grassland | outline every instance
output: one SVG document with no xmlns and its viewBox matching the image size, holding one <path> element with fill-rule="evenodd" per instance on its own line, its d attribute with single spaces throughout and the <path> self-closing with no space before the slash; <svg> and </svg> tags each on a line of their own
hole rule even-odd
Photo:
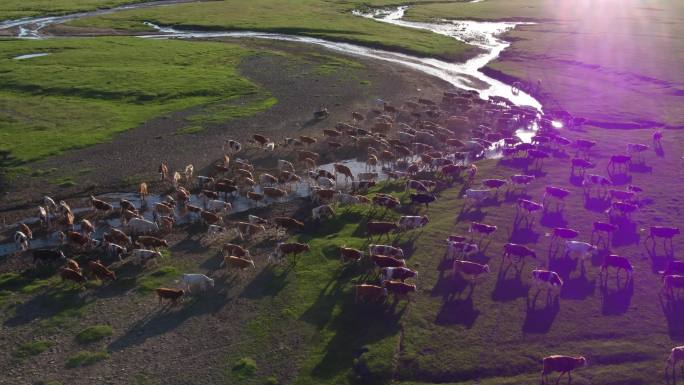
<svg viewBox="0 0 684 385">
<path fill-rule="evenodd" d="M 162 25 L 170 25 L 182 28 L 217 30 L 245 30 L 284 33 L 316 37 L 337 41 L 351 42 L 424 56 L 432 56 L 451 60 L 462 61 L 473 55 L 475 51 L 473 47 L 450 38 L 425 31 L 394 26 L 351 15 L 351 10 L 369 3 L 357 2 L 333 2 L 317 0 L 295 0 L 284 2 L 269 0 L 259 0 L 247 2 L 236 0 L 215 2 L 182 4 L 166 7 L 133 10 L 72 21 L 66 25 L 86 28 L 127 29 L 148 30 L 142 22 L 147 21 Z"/>
<path fill-rule="evenodd" d="M 220 43 L 169 41 L 152 41 L 130 38 L 98 38 L 94 39 L 68 39 L 37 41 L 5 41 L 0 47 L 0 69 L 2 73 L 0 97 L 0 122 L 3 126 L 0 136 L 1 147 L 19 162 L 38 159 L 70 149 L 82 147 L 110 139 L 114 134 L 133 128 L 154 117 L 192 107 L 222 101 L 251 99 L 251 104 L 237 104 L 232 109 L 216 111 L 217 115 L 209 118 L 226 120 L 250 115 L 270 107 L 276 102 L 267 92 L 240 75 L 236 69 L 242 58 L 254 52 L 236 45 Z M 49 52 L 48 56 L 24 60 L 12 60 L 13 57 L 33 52 Z"/>
<path fill-rule="evenodd" d="M 147 0 L 4 0 L 0 5 L 0 20 L 15 19 L 27 17 L 46 16 L 57 15 L 107 8 L 129 4 L 145 2 Z"/>
</svg>

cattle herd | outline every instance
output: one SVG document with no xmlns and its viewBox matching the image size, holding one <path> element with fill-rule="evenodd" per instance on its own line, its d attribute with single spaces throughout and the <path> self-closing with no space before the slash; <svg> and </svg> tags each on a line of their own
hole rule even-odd
<svg viewBox="0 0 684 385">
<path fill-rule="evenodd" d="M 597 143 L 583 139 L 573 141 L 559 135 L 558 124 L 570 129 L 584 122 L 562 111 L 543 114 L 532 108 L 516 106 L 501 98 L 480 99 L 475 91 L 445 92 L 441 103 L 426 99 L 407 102 L 398 108 L 383 102 L 366 113 L 353 112 L 349 122 L 340 122 L 322 132 L 322 137 L 306 136 L 276 140 L 257 133 L 246 141 L 228 140 L 223 144 L 224 158 L 212 165 L 206 175 L 196 176 L 193 164 L 171 172 L 166 161 L 158 166 L 160 178 L 154 185 L 162 198 L 154 202 L 145 182 L 138 187 L 139 205 L 124 199 L 112 203 L 91 196 L 88 214 L 79 221 L 68 203 L 45 197 L 38 209 L 40 222 L 33 228 L 22 222 L 13 237 L 19 253 L 31 253 L 34 265 L 60 266 L 60 278 L 82 286 L 88 279 L 117 280 L 114 264 L 133 263 L 144 265 L 163 258 L 160 248 L 170 247 L 164 237 L 182 223 L 198 223 L 205 228 L 207 240 L 232 230 L 241 242 L 259 235 L 281 238 L 304 230 L 307 222 L 315 223 L 333 218 L 339 205 L 363 204 L 394 211 L 402 206 L 402 196 L 378 193 L 369 198 L 365 194 L 383 175 L 388 179 L 403 179 L 409 205 L 429 207 L 438 197 L 440 191 L 456 183 L 463 183 L 464 210 L 471 210 L 496 197 L 501 189 L 524 194 L 554 150 L 574 154 L 568 164 L 571 177 L 580 179 L 583 195 L 588 199 L 594 194 L 611 199 L 606 215 L 627 220 L 639 210 L 641 188 L 633 185 L 621 190 L 612 184 L 612 175 L 628 172 L 631 163 L 644 161 L 644 153 L 651 145 L 627 143 L 624 154 L 613 154 L 606 167 L 607 176 L 591 173 L 597 166 L 591 157 Z M 367 251 L 341 246 L 338 252 L 343 263 L 356 263 L 367 257 L 379 270 L 379 281 L 354 285 L 355 302 L 384 302 L 390 294 L 398 301 L 416 292 L 416 285 L 405 281 L 415 279 L 419 273 L 407 267 L 404 251 L 392 244 L 391 234 L 418 229 L 430 224 L 427 215 L 402 216 L 396 221 L 368 221 L 364 227 L 369 241 L 387 239 L 387 244 L 369 244 Z M 447 237 L 445 254 L 456 276 L 466 276 L 473 286 L 490 272 L 490 266 L 473 261 L 471 257 L 481 252 L 482 242 L 498 230 L 495 224 L 471 222 L 468 235 L 454 234 Z M 305 220 L 282 216 L 263 218 L 250 214 L 247 221 L 235 221 L 231 216 L 233 198 L 246 197 L 254 207 L 287 199 L 294 186 L 306 185 L 312 208 L 310 217 Z M 570 228 L 552 228 L 552 242 L 564 248 L 563 258 L 587 259 L 601 247 L 610 250 L 611 236 L 619 228 L 609 220 L 596 220 L 589 242 L 579 241 L 580 232 Z M 552 209 L 562 213 L 566 198 L 576 192 L 563 186 L 549 185 L 540 200 L 518 198 L 514 226 L 533 226 L 538 215 Z M 507 161 L 527 162 L 526 172 L 503 179 L 481 179 L 481 185 L 474 184 L 479 169 L 472 162 L 494 148 Z M 203 274 L 187 273 L 180 276 L 181 288 L 156 288 L 160 304 L 169 300 L 175 306 L 186 294 L 214 288 L 214 280 Z M 343 146 L 356 148 L 365 163 L 365 171 L 355 174 L 343 163 L 334 163 L 332 172 L 318 168 L 322 151 L 331 154 Z M 240 274 L 256 267 L 247 247 L 226 242 L 221 248 L 221 265 Z M 567 373 L 588 363 L 584 357 L 550 356 L 543 359 L 542 383 L 551 372 Z M 549 302 L 564 284 L 559 272 L 541 268 L 533 270 L 530 279 L 541 289 L 546 288 Z M 276 264 L 311 250 L 307 243 L 279 241 L 265 261 Z M 673 261 L 662 274 L 663 293 L 670 296 L 684 287 L 684 263 Z M 251 161 L 237 157 L 248 148 L 278 154 L 277 169 L 259 172 Z M 521 268 L 526 258 L 540 260 L 535 250 L 523 244 L 507 243 L 502 250 L 504 259 Z M 654 249 L 659 238 L 667 252 L 672 253 L 672 238 L 680 233 L 677 227 L 652 226 L 648 230 Z M 624 270 L 630 280 L 634 271 L 628 257 L 608 254 L 601 265 L 601 274 L 608 274 L 608 269 Z M 60 247 L 52 249 L 31 249 L 30 243 L 35 229 L 60 239 Z M 673 349 L 667 362 L 669 368 L 684 360 L 684 346 Z M 538 130 L 530 143 L 523 143 L 515 134 L 522 127 Z M 84 268 L 67 254 L 85 253 L 90 257 Z M 661 146 L 662 132 L 655 131 L 652 146 Z M 114 228 L 107 220 L 119 216 L 121 228 Z M 96 240 L 98 222 L 107 230 Z M 466 141 L 458 138 L 466 132 L 472 137 Z M 316 118 L 327 118 L 327 111 Z"/>
</svg>

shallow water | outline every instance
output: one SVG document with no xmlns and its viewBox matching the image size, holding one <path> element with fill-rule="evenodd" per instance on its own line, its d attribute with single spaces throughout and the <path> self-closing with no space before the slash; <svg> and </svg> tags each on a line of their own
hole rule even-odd
<svg viewBox="0 0 684 385">
<path fill-rule="evenodd" d="M 19 56 L 12 58 L 15 60 L 22 60 L 39 57 L 50 55 L 50 53 L 35 53 L 33 54 L 28 54 Z"/>
</svg>

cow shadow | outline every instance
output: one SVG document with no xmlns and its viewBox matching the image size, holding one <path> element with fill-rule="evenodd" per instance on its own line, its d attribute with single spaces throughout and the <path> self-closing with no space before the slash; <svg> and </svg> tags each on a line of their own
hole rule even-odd
<svg viewBox="0 0 684 385">
<path fill-rule="evenodd" d="M 613 246 L 618 247 L 625 246 L 633 244 L 639 244 L 640 240 L 640 236 L 639 232 L 637 228 L 637 224 L 626 218 L 615 218 L 610 222 L 618 226 L 618 229 L 613 233 L 612 237 L 611 242 Z"/>
<path fill-rule="evenodd" d="M 572 185 L 578 187 L 583 187 L 584 177 L 583 175 L 570 175 L 568 182 Z"/>
<path fill-rule="evenodd" d="M 663 157 L 665 156 L 665 152 L 664 149 L 661 144 L 657 144 L 659 145 L 654 145 L 654 150 L 655 154 L 659 157 Z"/>
<path fill-rule="evenodd" d="M 626 173 L 608 173 L 609 176 L 613 185 L 618 186 L 622 185 L 631 184 L 633 179 L 632 176 Z"/>
<path fill-rule="evenodd" d="M 645 163 L 631 163 L 629 167 L 629 171 L 631 172 L 642 173 L 651 173 L 653 169 L 653 167 L 648 165 Z"/>
<path fill-rule="evenodd" d="M 513 227 L 509 236 L 509 242 L 521 244 L 537 243 L 540 237 L 540 233 L 535 232 L 533 226 L 534 222 L 525 223 L 525 221 L 515 221 Z"/>
<path fill-rule="evenodd" d="M 226 298 L 227 290 L 232 286 L 232 282 L 225 281 L 225 277 L 215 277 L 216 287 L 222 289 L 210 289 L 175 306 L 168 304 L 151 312 L 132 324 L 124 334 L 110 343 L 107 350 L 115 352 L 122 351 L 128 348 L 142 344 L 149 339 L 169 332 L 175 329 L 191 318 L 207 314 L 216 314 L 231 300 Z"/>
<path fill-rule="evenodd" d="M 532 161 L 528 158 L 510 158 L 504 159 L 499 160 L 498 164 L 504 166 L 511 168 L 524 170 L 528 169 Z"/>
<path fill-rule="evenodd" d="M 78 314 L 79 310 L 93 302 L 93 299 L 88 297 L 84 287 L 74 287 L 70 283 L 66 282 L 57 287 L 54 287 L 40 294 L 36 295 L 26 302 L 21 303 L 14 307 L 14 315 L 7 319 L 3 324 L 7 327 L 14 327 L 23 325 L 38 320 L 44 320 L 48 321 L 53 317 L 62 314 Z"/>
<path fill-rule="evenodd" d="M 470 282 L 464 279 L 461 274 L 457 274 L 447 273 L 452 270 L 452 265 L 451 261 L 445 261 L 440 267 L 440 273 L 437 281 L 435 285 L 432 289 L 430 295 L 434 297 L 442 296 L 443 302 L 447 302 L 460 297 L 466 288 L 470 288 L 470 292 L 469 297 L 472 293 L 473 289 Z"/>
<path fill-rule="evenodd" d="M 602 315 L 620 315 L 626 313 L 629 308 L 634 291 L 634 279 L 623 277 L 622 280 L 616 275 L 616 288 L 611 290 L 609 287 L 609 283 L 610 277 L 606 274 L 605 278 L 601 276 L 601 285 Z"/>
<path fill-rule="evenodd" d="M 268 265 L 259 272 L 243 289 L 239 296 L 243 298 L 256 299 L 267 297 L 275 297 L 289 282 L 288 277 L 291 270 L 291 265 L 287 265 L 284 269 L 278 269 L 272 265 Z"/>
<path fill-rule="evenodd" d="M 523 283 L 521 278 L 522 270 L 514 267 L 512 263 L 509 263 L 504 266 L 504 262 L 502 261 L 497 278 L 496 284 L 491 296 L 493 301 L 502 302 L 508 302 L 523 297 L 527 297 L 530 289 L 529 285 Z M 508 272 L 511 268 L 513 266 L 513 273 L 511 278 L 507 278 Z"/>
<path fill-rule="evenodd" d="M 454 222 L 469 221 L 480 222 L 485 218 L 486 214 L 479 206 L 472 206 L 468 208 L 464 205 L 461 211 Z"/>
<path fill-rule="evenodd" d="M 545 211 L 542 216 L 539 223 L 543 226 L 552 228 L 559 227 L 563 228 L 567 227 L 568 223 L 565 219 L 562 211 Z"/>
<path fill-rule="evenodd" d="M 313 304 L 301 315 L 300 320 L 316 326 L 319 330 L 326 326 L 333 316 L 333 310 L 336 305 L 342 298 L 345 281 L 341 279 L 331 279 L 319 293 Z M 337 276 L 349 275 L 348 279 L 352 276 L 343 272 Z"/>
<path fill-rule="evenodd" d="M 556 296 L 552 298 L 547 296 L 544 307 L 538 308 L 537 304 L 540 294 L 540 290 L 535 295 L 531 300 L 528 294 L 526 301 L 526 314 L 522 329 L 523 333 L 540 334 L 544 334 L 548 333 L 560 309 L 559 298 Z"/>
<path fill-rule="evenodd" d="M 610 207 L 611 203 L 610 199 L 606 195 L 594 197 L 585 194 L 584 207 L 586 210 L 599 213 L 603 213 Z"/>
<path fill-rule="evenodd" d="M 449 325 L 462 325 L 468 329 L 472 328 L 480 314 L 480 311 L 474 308 L 472 297 L 470 296 L 464 299 L 452 299 L 445 301 L 435 319 L 435 324 L 444 326 Z"/>
<path fill-rule="evenodd" d="M 531 199 L 532 197 L 524 191 L 520 190 L 507 190 L 504 195 L 504 201 L 507 202 L 517 202 L 519 198 L 520 199 Z"/>
<path fill-rule="evenodd" d="M 684 299 L 671 298 L 661 294 L 659 297 L 660 304 L 668 324 L 668 333 L 671 339 L 675 339 L 680 341 L 684 340 Z"/>
<path fill-rule="evenodd" d="M 561 290 L 560 297 L 564 299 L 581 300 L 593 295 L 596 286 L 596 282 L 595 278 L 590 281 L 587 277 L 586 272 L 582 269 L 582 273 L 578 276 L 574 278 L 571 277 L 566 279 Z"/>
<path fill-rule="evenodd" d="M 578 264 L 578 260 L 576 259 L 566 257 L 561 255 L 559 258 L 553 258 L 549 257 L 548 269 L 557 272 L 565 281 L 569 278 L 572 272 L 576 271 Z"/>
</svg>

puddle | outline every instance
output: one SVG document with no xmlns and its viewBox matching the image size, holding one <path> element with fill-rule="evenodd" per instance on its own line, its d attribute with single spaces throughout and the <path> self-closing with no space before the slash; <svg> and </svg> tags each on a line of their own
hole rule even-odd
<svg viewBox="0 0 684 385">
<path fill-rule="evenodd" d="M 29 59 L 33 58 L 47 56 L 51 54 L 49 53 L 35 53 L 33 54 L 28 54 L 19 56 L 12 58 L 15 60 L 22 60 Z"/>
</svg>

